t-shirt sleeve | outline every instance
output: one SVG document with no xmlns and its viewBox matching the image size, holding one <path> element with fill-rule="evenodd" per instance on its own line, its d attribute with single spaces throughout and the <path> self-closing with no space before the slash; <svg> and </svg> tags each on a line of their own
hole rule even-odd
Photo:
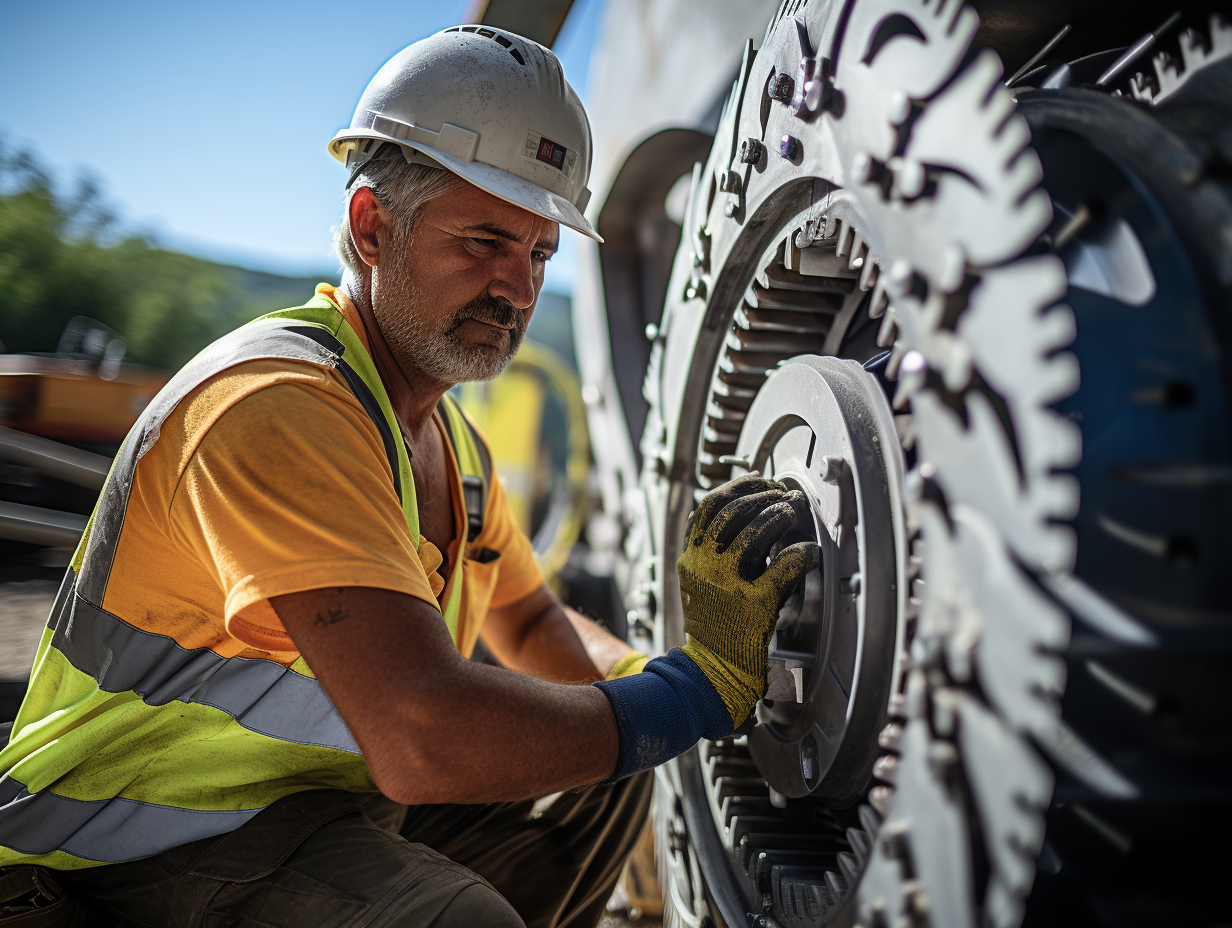
<svg viewBox="0 0 1232 928">
<path fill-rule="evenodd" d="M 212 424 L 187 462 L 171 502 L 170 523 L 178 541 L 215 573 L 225 597 L 227 632 L 250 646 L 270 650 L 286 650 L 289 637 L 266 600 L 274 596 L 328 587 L 365 586 L 405 592 L 439 608 L 409 535 L 379 432 L 360 406 L 339 387 L 333 389 L 294 382 L 271 385 L 240 400 Z"/>
<path fill-rule="evenodd" d="M 509 507 L 503 486 L 498 478 L 494 478 L 489 492 L 483 530 L 469 549 L 488 548 L 500 552 L 498 575 L 489 608 L 499 608 L 518 601 L 533 592 L 543 583 L 544 579 L 536 561 L 530 540 L 518 525 Z"/>
</svg>

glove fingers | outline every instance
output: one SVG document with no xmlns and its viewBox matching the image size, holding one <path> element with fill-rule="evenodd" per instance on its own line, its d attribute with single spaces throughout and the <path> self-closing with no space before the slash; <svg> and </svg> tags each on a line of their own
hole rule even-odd
<svg viewBox="0 0 1232 928">
<path fill-rule="evenodd" d="M 776 488 L 781 489 L 781 484 L 756 474 L 746 474 L 720 486 L 706 495 L 693 514 L 689 522 L 688 534 L 697 544 L 713 518 L 731 502 L 743 496 Z"/>
<path fill-rule="evenodd" d="M 821 547 L 814 542 L 799 542 L 781 550 L 770 563 L 758 583 L 767 584 L 778 590 L 780 604 L 808 572 L 817 568 L 821 562 Z"/>
<path fill-rule="evenodd" d="M 737 498 L 723 507 L 713 519 L 705 533 L 722 548 L 731 544 L 733 539 L 760 513 L 773 504 L 782 500 L 788 491 L 781 488 L 775 488 Z"/>
<path fill-rule="evenodd" d="M 771 549 L 795 523 L 797 516 L 791 500 L 792 495 L 801 496 L 797 490 L 786 499 L 770 506 L 757 515 L 737 537 L 732 547 L 740 552 L 737 569 L 741 577 L 747 581 L 753 581 L 763 574 L 766 568 L 766 560 Z"/>
</svg>

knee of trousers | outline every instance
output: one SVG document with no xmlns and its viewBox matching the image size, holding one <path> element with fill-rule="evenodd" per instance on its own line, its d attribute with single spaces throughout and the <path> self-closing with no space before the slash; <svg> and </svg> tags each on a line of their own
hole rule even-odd
<svg viewBox="0 0 1232 928">
<path fill-rule="evenodd" d="M 442 913 L 431 928 L 474 928 L 481 925 L 490 928 L 525 928 L 524 922 L 506 899 L 488 884 L 478 882 L 465 887 Z"/>
<path fill-rule="evenodd" d="M 465 885 L 425 924 L 423 898 L 404 909 L 396 905 L 390 907 L 386 917 L 372 923 L 371 928 L 526 928 L 525 924 L 510 903 L 498 892 L 483 880 L 476 880 Z"/>
</svg>

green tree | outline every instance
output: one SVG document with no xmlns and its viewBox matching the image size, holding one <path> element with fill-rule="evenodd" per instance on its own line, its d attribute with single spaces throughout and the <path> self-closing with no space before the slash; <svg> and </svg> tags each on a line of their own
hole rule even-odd
<svg viewBox="0 0 1232 928">
<path fill-rule="evenodd" d="M 52 177 L 29 151 L 8 152 L 0 140 L 0 341 L 8 352 L 54 352 L 65 326 L 74 316 L 88 316 L 116 330 L 128 343 L 126 360 L 172 369 L 180 366 L 208 342 L 245 320 L 278 308 L 303 302 L 311 295 L 313 279 L 283 277 L 231 267 L 161 249 L 150 237 L 120 233 L 115 215 L 105 204 L 98 185 L 87 177 L 79 180 L 71 196 L 58 196 Z"/>
</svg>

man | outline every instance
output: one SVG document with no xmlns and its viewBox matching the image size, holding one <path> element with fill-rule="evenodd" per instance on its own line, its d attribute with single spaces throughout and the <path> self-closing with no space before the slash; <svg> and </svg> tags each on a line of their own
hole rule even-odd
<svg viewBox="0 0 1232 928">
<path fill-rule="evenodd" d="M 404 50 L 378 73 L 330 150 L 351 169 L 338 245 L 347 268 L 342 289 L 321 285 L 313 302 L 242 327 L 193 359 L 149 407 L 123 447 L 56 603 L 11 740 L 0 759 L 0 866 L 48 868 L 96 907 L 139 925 L 588 925 L 596 923 L 647 810 L 650 769 L 705 737 L 723 737 L 744 721 L 765 688 L 766 641 L 783 597 L 816 560 L 815 548 L 792 546 L 766 565 L 772 547 L 792 523 L 799 494 L 752 475 L 711 494 L 697 509 L 679 566 L 689 644 L 651 662 L 561 604 L 542 582 L 525 537 L 514 527 L 481 438 L 445 393 L 455 382 L 496 377 L 519 347 L 562 224 L 598 239 L 583 215 L 590 158 L 589 124 L 551 52 L 509 32 L 468 27 L 444 31 Z M 466 660 L 481 630 L 501 669 Z"/>
</svg>

